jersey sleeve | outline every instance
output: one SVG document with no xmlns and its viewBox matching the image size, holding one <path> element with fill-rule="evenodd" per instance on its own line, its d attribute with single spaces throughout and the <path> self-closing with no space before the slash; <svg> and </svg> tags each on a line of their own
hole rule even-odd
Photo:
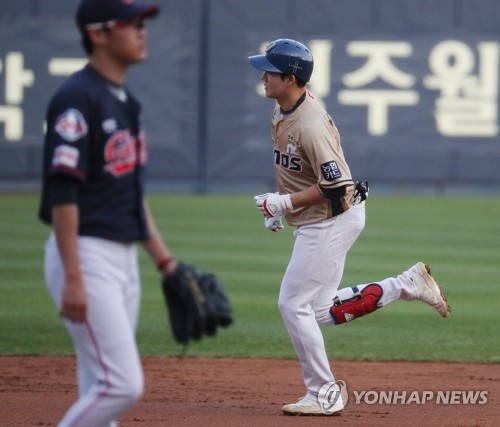
<svg viewBox="0 0 500 427">
<path fill-rule="evenodd" d="M 88 97 L 82 90 L 67 90 L 61 92 L 52 100 L 47 117 L 47 123 L 46 146 L 48 150 L 49 162 L 48 175 L 62 177 L 67 176 L 81 180 L 85 179 L 87 172 L 87 161 L 89 154 L 89 138 L 91 114 Z"/>
<path fill-rule="evenodd" d="M 333 188 L 352 183 L 352 180 L 349 168 L 345 160 L 340 143 L 340 137 L 334 123 L 330 117 L 325 114 L 325 117 L 317 116 L 313 120 L 309 120 L 302 130 L 301 140 L 303 149 L 317 177 L 319 185 L 324 188 Z"/>
</svg>

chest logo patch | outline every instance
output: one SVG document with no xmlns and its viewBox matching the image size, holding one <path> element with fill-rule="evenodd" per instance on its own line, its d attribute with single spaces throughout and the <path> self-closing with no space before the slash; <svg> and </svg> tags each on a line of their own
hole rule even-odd
<svg viewBox="0 0 500 427">
<path fill-rule="evenodd" d="M 293 135 L 289 134 L 288 136 L 287 134 L 287 141 L 288 141 L 293 145 L 299 148 L 301 147 L 301 143 L 299 139 L 298 139 Z"/>
<path fill-rule="evenodd" d="M 297 149 L 295 145 L 291 144 L 287 144 L 287 147 L 286 152 L 293 155 L 297 155 Z"/>
<path fill-rule="evenodd" d="M 128 130 L 122 130 L 114 133 L 107 142 L 104 151 L 104 155 L 106 163 L 104 169 L 113 175 L 117 177 L 123 176 L 135 170 L 138 164 L 145 164 L 147 160 L 145 138 L 142 133 L 137 141 Z"/>
<path fill-rule="evenodd" d="M 115 119 L 113 118 L 109 118 L 111 119 L 107 119 L 102 122 L 102 130 L 106 133 L 111 133 L 115 132 L 118 128 L 118 125 Z"/>
<path fill-rule="evenodd" d="M 342 175 L 340 170 L 336 162 L 332 160 L 321 165 L 321 168 L 323 176 L 327 181 L 332 181 L 341 177 Z"/>
</svg>

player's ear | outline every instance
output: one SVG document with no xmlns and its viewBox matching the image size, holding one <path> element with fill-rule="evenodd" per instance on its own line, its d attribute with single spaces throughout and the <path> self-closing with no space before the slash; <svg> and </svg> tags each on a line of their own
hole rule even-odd
<svg viewBox="0 0 500 427">
<path fill-rule="evenodd" d="M 93 45 L 99 45 L 103 44 L 107 37 L 108 30 L 104 29 L 88 29 L 87 32 L 89 38 Z"/>
</svg>

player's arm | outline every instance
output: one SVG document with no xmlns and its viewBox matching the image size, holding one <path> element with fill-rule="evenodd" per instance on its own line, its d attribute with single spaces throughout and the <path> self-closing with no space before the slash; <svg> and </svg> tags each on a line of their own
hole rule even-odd
<svg viewBox="0 0 500 427">
<path fill-rule="evenodd" d="M 146 200 L 143 200 L 149 234 L 149 239 L 142 242 L 143 247 L 153 260 L 155 263 L 158 269 L 162 274 L 167 275 L 173 272 L 176 268 L 177 264 L 163 240 L 154 220 L 154 219 Z"/>
<path fill-rule="evenodd" d="M 284 212 L 298 208 L 311 206 L 325 202 L 325 197 L 318 184 L 315 184 L 302 191 L 290 194 L 267 193 L 260 195 L 254 197 L 258 208 L 266 218 L 273 218 L 280 217 Z"/>
<path fill-rule="evenodd" d="M 306 207 L 324 203 L 326 198 L 320 190 L 318 184 L 315 184 L 301 191 L 291 194 L 290 196 L 293 207 L 294 208 Z"/>
<path fill-rule="evenodd" d="M 85 322 L 87 315 L 87 296 L 81 273 L 77 245 L 79 217 L 78 206 L 72 199 L 76 199 L 76 186 L 65 184 L 61 182 L 53 186 L 55 193 L 52 210 L 52 226 L 56 237 L 57 243 L 64 268 L 65 278 L 60 311 L 61 316 L 75 322 Z"/>
</svg>

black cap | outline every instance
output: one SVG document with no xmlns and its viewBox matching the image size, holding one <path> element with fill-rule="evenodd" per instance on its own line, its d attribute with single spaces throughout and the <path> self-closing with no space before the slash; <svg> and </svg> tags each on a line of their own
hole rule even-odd
<svg viewBox="0 0 500 427">
<path fill-rule="evenodd" d="M 129 21 L 139 17 L 146 18 L 154 16 L 158 14 L 160 9 L 158 5 L 143 5 L 136 4 L 134 0 L 82 0 L 78 8 L 76 15 L 76 23 L 82 32 L 92 24 L 107 24 L 116 21 Z"/>
</svg>

